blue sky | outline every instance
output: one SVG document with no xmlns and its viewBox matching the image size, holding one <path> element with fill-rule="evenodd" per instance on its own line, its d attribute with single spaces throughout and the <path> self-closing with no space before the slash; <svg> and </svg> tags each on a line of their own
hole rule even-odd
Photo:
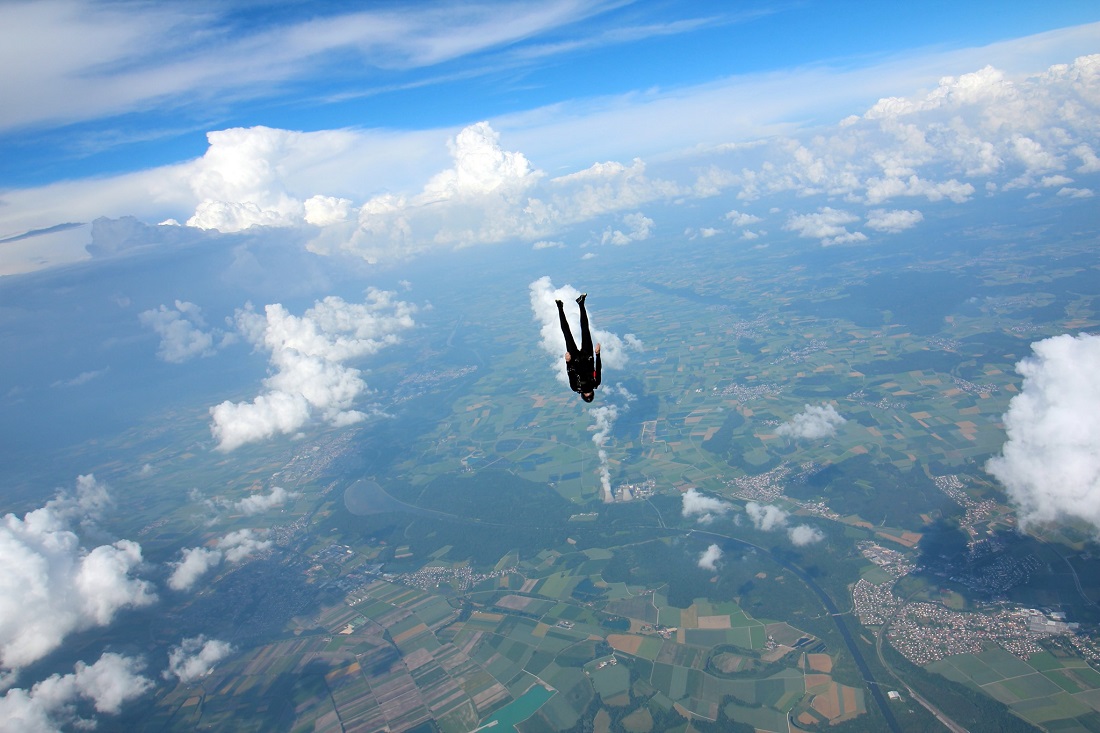
<svg viewBox="0 0 1100 733">
<path fill-rule="evenodd" d="M 226 3 L 75 2 L 8 2 L 1 9 L 6 113 L 0 117 L 0 188 L 11 188 L 161 165 L 202 155 L 207 130 L 258 125 L 300 130 L 352 127 L 411 129 L 446 128 L 563 102 L 687 87 L 734 76 L 820 65 L 852 69 L 901 55 L 970 48 L 1100 19 L 1096 2 L 1017 3 L 929 2 L 901 5 L 859 1 L 711 2 L 368 3 L 349 11 L 347 3 L 249 2 Z"/>
</svg>

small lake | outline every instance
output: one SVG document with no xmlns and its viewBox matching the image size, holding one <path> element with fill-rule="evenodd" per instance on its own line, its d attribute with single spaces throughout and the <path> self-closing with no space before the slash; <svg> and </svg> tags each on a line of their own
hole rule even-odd
<svg viewBox="0 0 1100 733">
<path fill-rule="evenodd" d="M 515 730 L 515 726 L 532 716 L 538 709 L 554 695 L 555 691 L 547 689 L 540 684 L 536 684 L 523 695 L 497 712 L 478 728 L 485 728 L 496 721 L 490 730 L 494 733 L 508 733 Z"/>
</svg>

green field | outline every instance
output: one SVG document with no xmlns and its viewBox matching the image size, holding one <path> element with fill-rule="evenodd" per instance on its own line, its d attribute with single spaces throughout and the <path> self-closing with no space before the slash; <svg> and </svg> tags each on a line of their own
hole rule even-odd
<svg viewBox="0 0 1100 733">
<path fill-rule="evenodd" d="M 926 667 L 951 679 L 973 686 L 1005 704 L 1022 717 L 1034 723 L 1060 730 L 1071 730 L 1079 717 L 1100 711 L 1100 674 L 1078 658 L 1060 659 L 1046 652 L 1032 655 L 1026 663 L 998 647 L 978 654 L 956 655 L 931 664 Z"/>
</svg>

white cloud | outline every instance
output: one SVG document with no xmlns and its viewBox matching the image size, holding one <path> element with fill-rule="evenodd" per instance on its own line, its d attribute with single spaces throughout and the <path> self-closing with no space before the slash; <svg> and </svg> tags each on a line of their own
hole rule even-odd
<svg viewBox="0 0 1100 733">
<path fill-rule="evenodd" d="M 512 55 L 512 44 L 582 22 L 609 9 L 605 3 L 554 2 L 533 5 L 463 4 L 446 3 L 416 8 L 416 13 L 377 7 L 338 13 L 311 13 L 290 22 L 234 23 L 229 9 L 210 8 L 199 14 L 170 4 L 119 8 L 109 4 L 13 2 L 5 8 L 8 21 L 0 32 L 0 59 L 7 68 L 19 63 L 23 73 L 2 79 L 0 97 L 11 101 L 0 114 L 0 130 L 117 116 L 165 102 L 173 112 L 218 101 L 269 97 L 286 91 L 288 85 L 320 75 L 345 74 L 349 68 L 403 70 L 431 67 L 472 54 L 494 54 L 486 69 L 498 70 Z M 318 93 L 308 84 L 308 98 L 316 103 Z M 356 86 L 371 85 L 369 73 Z"/>
<path fill-rule="evenodd" d="M 329 226 L 347 221 L 349 217 L 351 207 L 353 202 L 349 199 L 332 197 L 332 196 L 315 195 L 304 202 L 304 218 L 307 223 L 320 227 Z"/>
<path fill-rule="evenodd" d="M 228 533 L 216 541 L 213 546 L 186 548 L 181 551 L 181 560 L 169 563 L 173 569 L 168 581 L 169 587 L 178 591 L 188 591 L 210 570 L 221 564 L 223 560 L 234 564 L 242 562 L 252 556 L 269 550 L 273 545 L 273 541 L 265 538 L 266 532 L 261 530 L 243 529 Z"/>
<path fill-rule="evenodd" d="M 876 209 L 868 212 L 866 220 L 867 227 L 879 231 L 891 233 L 898 233 L 914 227 L 923 220 L 923 214 L 916 210 L 890 210 Z"/>
<path fill-rule="evenodd" d="M 609 227 L 605 230 L 601 238 L 601 244 L 625 245 L 637 241 L 644 241 L 650 237 L 653 224 L 652 220 L 640 213 L 634 213 L 623 216 L 623 222 L 629 230 L 625 232 Z"/>
<path fill-rule="evenodd" d="M 322 235 L 312 245 L 316 252 L 346 251 L 372 262 L 410 256 L 435 248 L 500 242 L 511 239 L 536 240 L 554 232 L 556 228 L 547 224 L 557 216 L 530 199 L 529 191 L 544 175 L 533 169 L 523 153 L 502 150 L 497 133 L 484 121 L 463 129 L 449 143 L 453 166 L 430 177 L 419 194 L 411 197 L 386 193 L 371 198 L 359 209 L 358 224 L 349 234 L 342 229 Z"/>
<path fill-rule="evenodd" d="M 1095 91 L 1100 55 L 1084 56 L 1026 77 L 1021 70 L 1094 46 L 1095 27 L 1084 26 L 1003 44 L 848 71 L 805 69 L 778 75 L 742 77 L 693 88 L 604 99 L 523 112 L 455 131 L 332 130 L 307 133 L 258 127 L 211 132 L 208 153 L 195 161 L 117 177 L 6 191 L 0 231 L 28 232 L 65 222 L 131 214 L 155 221 L 192 214 L 192 224 L 230 231 L 257 224 L 288 226 L 310 222 L 319 227 L 311 247 L 318 253 L 351 252 L 370 261 L 399 259 L 437 248 L 506 241 L 536 242 L 560 237 L 566 229 L 602 216 L 638 210 L 647 203 L 730 193 L 745 202 L 776 194 L 819 195 L 876 206 L 898 196 L 965 202 L 992 177 L 1025 185 L 1068 169 L 1090 172 L 1097 164 L 1095 131 L 1100 124 Z M 73 228 L 4 247 L 0 273 L 17 272 L 86 257 L 87 233 Z M 888 98 L 835 127 L 801 132 L 785 121 L 811 118 L 814 107 L 854 105 L 871 94 L 928 87 L 940 71 L 973 68 L 978 57 L 993 59 L 1011 71 L 989 68 L 943 79 L 930 93 Z M 860 242 L 863 235 L 842 227 L 826 243 Z M 639 155 L 654 155 L 665 175 L 653 176 Z M 528 164 L 528 156 L 554 171 L 585 169 L 552 177 Z M 441 138 L 453 133 L 451 167 L 447 167 Z M 502 149 L 497 130 L 522 151 Z M 745 99 L 753 99 L 751 120 L 744 117 Z M 607 160 L 608 156 L 634 160 L 629 165 Z"/>
<path fill-rule="evenodd" d="M 360 209 L 358 226 L 348 234 L 338 228 L 319 237 L 311 246 L 319 253 L 346 251 L 373 262 L 410 256 L 441 247 L 457 247 L 515 240 L 537 242 L 559 234 L 571 226 L 607 214 L 634 209 L 647 202 L 674 196 L 680 189 L 671 182 L 650 178 L 641 159 L 628 166 L 615 162 L 598 163 L 580 171 L 552 178 L 533 168 L 522 153 L 502 149 L 497 132 L 484 121 L 461 130 L 449 144 L 453 166 L 431 177 L 418 195 L 381 194 L 367 201 Z M 619 245 L 648 238 L 654 221 L 637 212 L 623 216 L 624 230 L 607 229 L 605 241 Z"/>
<path fill-rule="evenodd" d="M 824 246 L 865 241 L 867 237 L 859 232 L 849 232 L 844 225 L 858 221 L 858 217 L 848 212 L 827 207 L 822 207 L 816 213 L 808 214 L 792 215 L 784 228 L 791 231 L 795 231 L 801 238 L 818 238 Z"/>
<path fill-rule="evenodd" d="M 300 317 L 292 315 L 280 304 L 267 305 L 264 316 L 249 308 L 237 311 L 236 323 L 242 334 L 259 349 L 269 351 L 273 374 L 263 381 L 267 390 L 249 402 L 226 401 L 209 409 L 212 417 L 211 431 L 221 451 L 227 452 L 247 443 L 263 440 L 278 434 L 292 434 L 316 416 L 336 426 L 351 424 L 365 418 L 364 413 L 352 409 L 356 399 L 368 389 L 358 369 L 346 366 L 343 362 L 367 356 L 399 341 L 399 332 L 413 327 L 415 306 L 396 299 L 394 293 L 370 288 L 363 304 L 353 304 L 333 295 L 317 302 Z"/>
<path fill-rule="evenodd" d="M 151 584 L 133 576 L 142 563 L 141 545 L 126 539 L 86 549 L 74 529 L 81 524 L 92 524 L 110 500 L 107 488 L 89 475 L 78 477 L 76 495 L 60 494 L 41 508 L 29 512 L 21 518 L 9 513 L 0 518 L 0 669 L 17 670 L 41 658 L 58 647 L 69 633 L 110 623 L 119 610 L 150 605 L 155 599 Z"/>
<path fill-rule="evenodd" d="M 723 552 L 717 544 L 711 544 L 700 556 L 697 563 L 700 568 L 713 571 L 717 569 L 717 564 L 723 555 Z"/>
<path fill-rule="evenodd" d="M 157 333 L 162 338 L 156 356 L 169 363 L 181 363 L 196 357 L 208 357 L 216 354 L 215 339 L 226 336 L 218 328 L 208 332 L 203 330 L 206 325 L 201 315 L 201 310 L 197 305 L 185 301 L 175 300 L 175 309 L 171 309 L 162 304 L 156 309 L 150 309 L 139 314 L 139 319 L 142 324 Z"/>
<path fill-rule="evenodd" d="M 759 222 L 763 219 L 754 215 L 734 210 L 730 210 L 725 216 L 734 226 L 745 227 Z"/>
<path fill-rule="evenodd" d="M 1007 438 L 1000 454 L 987 462 L 985 468 L 1006 487 L 1011 501 L 1018 511 L 1020 526 L 1074 520 L 1086 521 L 1100 534 L 1100 379 L 1100 336 L 1083 334 L 1052 337 L 1032 344 L 1033 354 L 1017 363 L 1016 369 L 1023 377 L 1022 391 L 1011 400 L 1004 416 Z"/>
<path fill-rule="evenodd" d="M 686 518 L 695 518 L 699 524 L 709 524 L 719 517 L 723 517 L 733 509 L 733 505 L 728 502 L 702 494 L 694 489 L 690 489 L 682 495 L 682 516 Z"/>
<path fill-rule="evenodd" d="M 218 549 L 203 547 L 183 548 L 181 558 L 178 562 L 171 563 L 173 570 L 168 580 L 169 587 L 178 591 L 186 591 L 191 589 L 194 585 L 206 572 L 220 564 L 224 556 Z"/>
<path fill-rule="evenodd" d="M 904 179 L 897 177 L 882 177 L 873 176 L 867 179 L 865 191 L 866 201 L 871 204 L 878 204 L 895 197 L 925 197 L 928 201 L 935 202 L 948 199 L 955 203 L 963 203 L 969 200 L 975 190 L 972 184 L 960 182 L 953 178 L 947 181 L 936 183 L 921 178 L 914 174 Z"/>
<path fill-rule="evenodd" d="M 1073 179 L 1063 175 L 1043 176 L 1039 183 L 1039 186 L 1044 188 L 1063 187 L 1073 182 Z"/>
<path fill-rule="evenodd" d="M 802 412 L 797 414 L 789 421 L 780 425 L 776 430 L 777 435 L 794 438 L 819 439 L 835 435 L 838 427 L 847 421 L 839 415 L 834 406 L 828 403 L 816 406 L 807 404 Z"/>
<path fill-rule="evenodd" d="M 228 533 L 218 543 L 218 548 L 224 552 L 226 561 L 234 564 L 239 563 L 255 555 L 269 550 L 273 545 L 273 540 L 263 539 L 267 534 L 266 530 L 243 529 Z"/>
<path fill-rule="evenodd" d="M 103 377 L 109 372 L 109 366 L 102 369 L 85 371 L 72 378 L 64 380 L 58 380 L 51 383 L 51 388 L 68 388 L 81 386 L 96 379 Z"/>
<path fill-rule="evenodd" d="M 279 486 L 274 486 L 269 494 L 256 493 L 234 503 L 232 507 L 236 510 L 246 515 L 253 515 L 265 512 L 284 505 L 290 500 L 301 496 L 300 492 L 291 492 Z"/>
<path fill-rule="evenodd" d="M 769 531 L 785 527 L 789 514 L 778 506 L 772 505 L 763 505 L 757 502 L 749 501 L 746 505 L 745 509 L 755 528 L 762 531 Z"/>
<path fill-rule="evenodd" d="M 1092 146 L 1086 143 L 1083 143 L 1073 148 L 1072 153 L 1081 160 L 1081 165 L 1076 168 L 1076 172 L 1083 173 L 1089 173 L 1100 172 L 1100 157 L 1097 156 Z"/>
<path fill-rule="evenodd" d="M 209 674 L 217 663 L 223 660 L 235 651 L 229 643 L 200 635 L 196 637 L 184 638 L 179 645 L 169 651 L 169 667 L 163 674 L 164 679 L 176 678 L 181 682 L 186 684 Z"/>
<path fill-rule="evenodd" d="M 93 665 L 77 662 L 73 673 L 62 675 L 55 674 L 37 683 L 29 690 L 18 688 L 9 689 L 0 700 L 0 731 L 14 733 L 57 733 L 63 729 L 87 729 L 96 727 L 96 720 L 79 718 L 74 707 L 81 699 L 91 702 L 98 713 L 117 714 L 124 704 L 141 696 L 154 685 L 151 681 L 139 674 L 144 665 L 140 660 L 113 653 L 105 653 Z"/>
<path fill-rule="evenodd" d="M 1072 198 L 1091 198 L 1094 194 L 1093 190 L 1086 188 L 1082 188 L 1064 187 L 1057 192 L 1057 196 Z"/>
<path fill-rule="evenodd" d="M 792 544 L 796 546 L 804 546 L 822 541 L 825 536 L 823 532 L 812 526 L 803 524 L 788 528 L 788 536 Z"/>
</svg>

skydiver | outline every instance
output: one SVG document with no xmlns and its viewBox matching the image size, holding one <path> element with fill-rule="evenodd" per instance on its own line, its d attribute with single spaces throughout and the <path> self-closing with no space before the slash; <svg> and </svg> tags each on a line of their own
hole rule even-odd
<svg viewBox="0 0 1100 733">
<path fill-rule="evenodd" d="M 596 344 L 593 352 L 592 342 L 585 305 L 586 294 L 582 294 L 575 300 L 580 308 L 580 318 L 582 342 L 578 350 L 565 315 L 562 300 L 556 300 L 561 327 L 566 343 L 565 359 L 570 388 L 579 394 L 585 402 L 593 402 L 594 392 L 601 382 L 600 343 Z"/>
</svg>

